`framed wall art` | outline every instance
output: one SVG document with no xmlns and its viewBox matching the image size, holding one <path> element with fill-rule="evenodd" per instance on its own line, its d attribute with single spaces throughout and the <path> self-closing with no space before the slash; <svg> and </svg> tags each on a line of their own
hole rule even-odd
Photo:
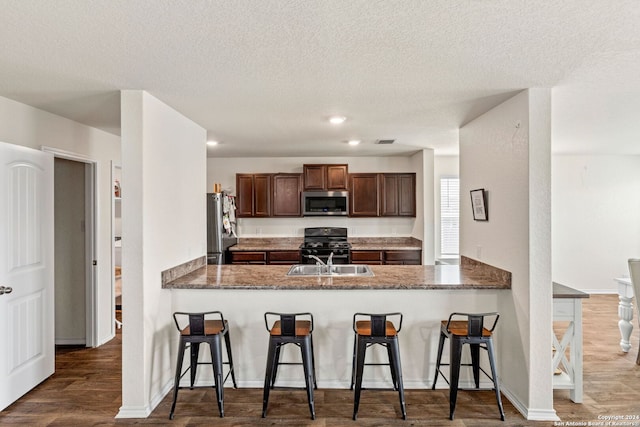
<svg viewBox="0 0 640 427">
<path fill-rule="evenodd" d="M 486 193 L 487 192 L 483 189 L 470 190 L 473 216 L 474 220 L 479 221 L 488 221 L 488 214 Z"/>
</svg>

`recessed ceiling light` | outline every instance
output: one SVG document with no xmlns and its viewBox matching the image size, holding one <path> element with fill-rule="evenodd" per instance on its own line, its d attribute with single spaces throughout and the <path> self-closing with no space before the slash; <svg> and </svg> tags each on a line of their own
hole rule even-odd
<svg viewBox="0 0 640 427">
<path fill-rule="evenodd" d="M 359 140 L 350 140 L 349 139 L 348 144 L 354 146 L 360 144 L 361 141 Z"/>
<path fill-rule="evenodd" d="M 215 146 L 219 144 L 219 142 L 214 140 L 209 140 L 207 143 L 208 146 Z"/>
<path fill-rule="evenodd" d="M 332 124 L 336 124 L 335 125 L 344 123 L 344 122 L 346 119 L 346 117 L 342 116 L 332 116 L 329 118 L 329 122 Z"/>
</svg>

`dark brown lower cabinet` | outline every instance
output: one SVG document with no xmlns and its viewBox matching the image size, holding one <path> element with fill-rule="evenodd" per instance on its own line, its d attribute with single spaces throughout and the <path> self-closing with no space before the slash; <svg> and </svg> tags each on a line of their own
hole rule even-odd
<svg viewBox="0 0 640 427">
<path fill-rule="evenodd" d="M 421 250 L 351 250 L 351 263 L 356 264 L 383 265 L 421 265 Z"/>
<path fill-rule="evenodd" d="M 268 251 L 268 264 L 282 264 L 287 265 L 300 263 L 300 251 Z"/>
<path fill-rule="evenodd" d="M 351 263 L 355 264 L 383 265 L 383 251 L 364 251 L 352 250 L 351 253 Z"/>
<path fill-rule="evenodd" d="M 271 264 L 278 265 L 276 264 L 288 265 L 300 263 L 299 251 L 231 251 L 231 264 L 253 264 L 260 265 Z"/>
<path fill-rule="evenodd" d="M 239 251 L 235 252 L 231 252 L 232 264 L 255 264 L 262 265 L 267 264 L 266 252 L 260 251 L 251 252 L 249 251 Z"/>
<path fill-rule="evenodd" d="M 421 265 L 421 250 L 390 250 L 384 252 L 385 264 L 390 265 Z"/>
</svg>

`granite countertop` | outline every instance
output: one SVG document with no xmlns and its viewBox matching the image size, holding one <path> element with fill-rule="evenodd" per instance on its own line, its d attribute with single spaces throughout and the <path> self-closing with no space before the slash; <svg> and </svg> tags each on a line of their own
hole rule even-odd
<svg viewBox="0 0 640 427">
<path fill-rule="evenodd" d="M 426 266 L 370 265 L 375 277 L 320 277 L 316 276 L 298 277 L 285 276 L 290 266 L 274 265 L 205 265 L 179 277 L 163 282 L 162 288 L 167 289 L 242 289 L 315 290 L 319 289 L 338 290 L 408 289 L 444 289 L 448 290 L 459 289 L 511 289 L 511 273 L 467 258 L 462 257 L 461 265 Z"/>
<path fill-rule="evenodd" d="M 377 237 L 373 238 L 365 237 L 356 237 L 348 239 L 352 246 L 352 250 L 420 250 L 422 247 L 421 241 L 411 237 Z M 275 238 L 240 238 L 237 244 L 229 248 L 230 251 L 282 251 L 286 250 L 297 251 L 303 242 L 303 237 L 279 237 Z"/>
<path fill-rule="evenodd" d="M 230 251 L 274 251 L 278 250 L 281 251 L 287 250 L 288 251 L 298 251 L 300 246 L 303 242 L 303 237 L 282 237 L 280 238 L 239 238 L 237 244 L 229 248 Z"/>
<path fill-rule="evenodd" d="M 384 237 L 368 238 L 352 238 L 348 239 L 352 246 L 352 250 L 422 250 L 422 244 L 420 240 L 412 237 Z"/>
</svg>

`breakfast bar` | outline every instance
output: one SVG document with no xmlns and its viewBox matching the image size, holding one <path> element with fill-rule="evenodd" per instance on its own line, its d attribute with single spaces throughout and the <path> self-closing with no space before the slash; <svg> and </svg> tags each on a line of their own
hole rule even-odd
<svg viewBox="0 0 640 427">
<path fill-rule="evenodd" d="M 440 324 L 452 312 L 478 312 L 499 311 L 499 294 L 511 289 L 511 273 L 463 256 L 460 265 L 427 266 L 405 265 L 371 265 L 374 277 L 287 276 L 290 265 L 200 265 L 196 262 L 163 273 L 163 287 L 172 291 L 172 310 L 194 312 L 220 309 L 228 321 L 239 387 L 262 387 L 266 360 L 265 351 L 268 339 L 263 318 L 264 312 L 312 312 L 315 320 L 314 341 L 318 386 L 322 388 L 349 388 L 353 342 L 352 318 L 355 312 L 381 313 L 402 312 L 405 319 L 399 337 L 402 359 L 402 369 L 406 388 L 424 388 L 430 385 L 434 374 Z M 377 366 L 371 368 L 369 387 L 388 387 L 391 380 L 388 368 Z M 284 366 L 278 375 L 279 385 L 302 386 L 298 367 Z M 371 357 L 374 362 L 385 361 L 386 353 L 373 351 Z M 296 359 L 296 353 L 283 353 L 283 358 Z M 461 376 L 461 385 L 473 380 L 468 376 Z M 210 380 L 205 369 L 201 371 L 203 381 Z M 496 340 L 499 345 L 499 327 Z M 178 347 L 175 341 L 171 348 Z"/>
</svg>

